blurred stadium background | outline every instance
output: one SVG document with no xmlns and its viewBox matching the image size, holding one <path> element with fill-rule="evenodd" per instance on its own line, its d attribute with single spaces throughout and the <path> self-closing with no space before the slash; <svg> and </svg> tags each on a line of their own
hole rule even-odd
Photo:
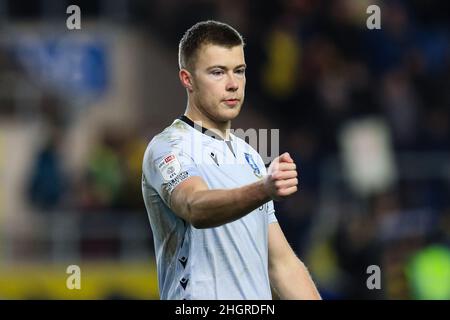
<svg viewBox="0 0 450 320">
<path fill-rule="evenodd" d="M 246 38 L 247 96 L 242 114 L 233 128 L 280 128 L 280 152 L 289 151 L 300 167 L 301 189 L 296 196 L 277 205 L 278 219 L 297 254 L 305 261 L 325 299 L 450 299 L 450 5 L 448 1 L 280 0 L 265 3 L 247 0 L 114 0 L 74 1 L 42 0 L 36 1 L 0 0 L 0 299 L 158 299 L 152 236 L 141 194 L 141 159 L 149 139 L 185 111 L 185 93 L 177 79 L 177 44 L 184 31 L 196 21 L 214 18 L 234 25 Z M 81 6 L 81 30 L 66 29 L 66 7 L 72 3 Z M 367 7 L 373 3 L 381 7 L 381 30 L 366 29 Z M 81 290 L 66 289 L 67 265 L 81 266 Z M 381 267 L 381 290 L 367 290 L 367 267 L 371 265 Z"/>
</svg>

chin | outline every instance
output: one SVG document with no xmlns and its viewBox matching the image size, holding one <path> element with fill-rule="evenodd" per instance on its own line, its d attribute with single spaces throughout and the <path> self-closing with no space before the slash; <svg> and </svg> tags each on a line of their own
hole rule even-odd
<svg viewBox="0 0 450 320">
<path fill-rule="evenodd" d="M 227 110 L 223 110 L 218 116 L 219 119 L 224 122 L 233 120 L 239 115 L 241 108 L 241 106 L 236 106 L 235 108 L 231 108 Z"/>
</svg>

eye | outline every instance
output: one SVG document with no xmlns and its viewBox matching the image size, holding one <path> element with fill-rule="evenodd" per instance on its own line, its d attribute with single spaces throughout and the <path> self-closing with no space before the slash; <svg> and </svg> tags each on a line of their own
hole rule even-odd
<svg viewBox="0 0 450 320">
<path fill-rule="evenodd" d="M 211 74 L 215 76 L 220 76 L 224 73 L 223 72 L 222 70 L 215 70 L 211 71 Z"/>
<path fill-rule="evenodd" d="M 235 71 L 238 75 L 244 75 L 245 73 L 245 69 L 243 68 L 241 69 L 239 69 Z"/>
</svg>

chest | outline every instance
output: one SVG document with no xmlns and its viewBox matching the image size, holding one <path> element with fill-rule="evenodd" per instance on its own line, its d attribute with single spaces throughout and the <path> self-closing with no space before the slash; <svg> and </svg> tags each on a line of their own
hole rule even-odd
<svg viewBox="0 0 450 320">
<path fill-rule="evenodd" d="M 195 161 L 200 172 L 203 178 L 208 184 L 210 188 L 232 188 L 241 186 L 255 182 L 262 178 L 265 173 L 265 167 L 260 165 L 256 154 L 244 146 L 235 143 L 230 146 L 223 141 L 204 145 L 201 151 L 196 153 Z"/>
</svg>

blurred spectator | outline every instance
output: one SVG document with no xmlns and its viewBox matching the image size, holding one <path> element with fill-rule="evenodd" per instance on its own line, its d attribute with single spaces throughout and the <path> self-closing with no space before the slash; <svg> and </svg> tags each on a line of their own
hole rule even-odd
<svg viewBox="0 0 450 320">
<path fill-rule="evenodd" d="M 147 146 L 148 141 L 139 135 L 135 130 L 131 130 L 131 132 L 127 134 L 122 147 L 122 168 L 124 172 L 124 177 L 121 195 L 121 203 L 124 209 L 134 211 L 139 213 L 140 211 L 145 209 L 142 199 L 141 191 L 142 163 L 143 156 Z"/>
<path fill-rule="evenodd" d="M 120 149 L 121 138 L 116 131 L 110 129 L 104 131 L 99 144 L 94 145 L 89 158 L 82 182 L 80 193 L 80 203 L 79 205 L 82 210 L 99 210 L 114 209 L 118 204 L 120 194 L 124 178 L 124 174 L 121 166 Z"/>
<path fill-rule="evenodd" d="M 416 132 L 418 117 L 417 107 L 418 99 L 407 75 L 400 70 L 395 70 L 388 73 L 383 77 L 380 95 L 381 99 L 380 103 L 384 109 L 393 130 L 393 135 L 396 139 L 395 143 L 397 143 L 398 147 L 412 147 L 418 133 Z"/>
<path fill-rule="evenodd" d="M 416 252 L 409 260 L 406 271 L 412 293 L 412 298 L 418 299 L 439 300 L 450 300 L 450 251 L 448 247 L 440 245 L 431 245 Z"/>
<path fill-rule="evenodd" d="M 48 127 L 48 136 L 42 148 L 38 152 L 32 166 L 31 174 L 28 187 L 28 195 L 31 203 L 42 212 L 48 212 L 58 208 L 61 204 L 68 187 L 68 179 L 63 167 L 60 151 L 62 135 L 62 129 L 57 126 L 53 125 Z"/>
</svg>

